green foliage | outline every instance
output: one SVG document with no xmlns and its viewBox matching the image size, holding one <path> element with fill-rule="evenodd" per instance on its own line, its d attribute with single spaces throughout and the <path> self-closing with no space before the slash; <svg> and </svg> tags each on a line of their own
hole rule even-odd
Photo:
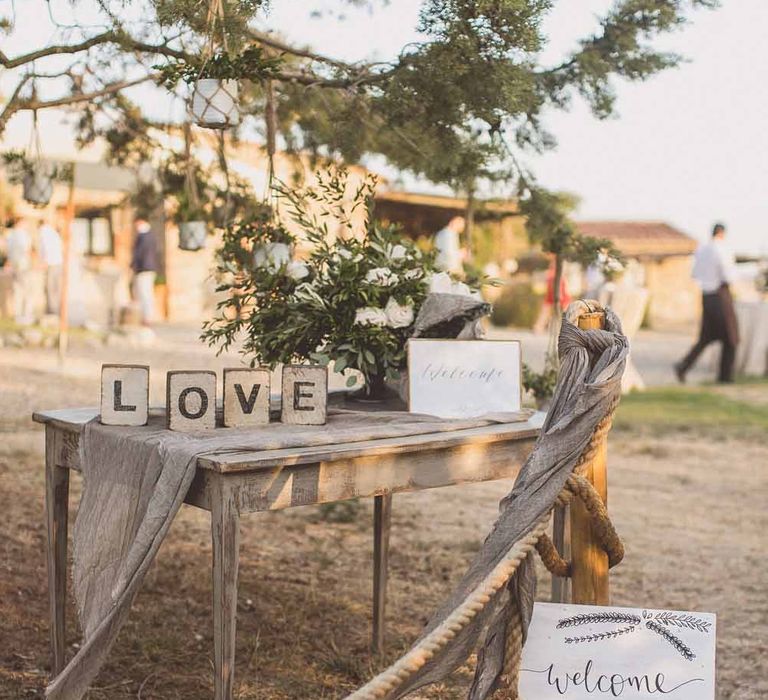
<svg viewBox="0 0 768 700">
<path fill-rule="evenodd" d="M 13 184 L 21 184 L 26 176 L 39 174 L 58 181 L 67 183 L 71 182 L 74 175 L 74 168 L 72 163 L 57 164 L 52 162 L 28 156 L 23 150 L 13 149 L 3 153 L 1 157 L 7 172 L 8 181 Z"/>
<path fill-rule="evenodd" d="M 523 384 L 525 389 L 533 394 L 536 400 L 541 402 L 545 401 L 553 396 L 557 381 L 557 369 L 549 363 L 547 363 L 543 372 L 539 373 L 532 370 L 527 364 L 523 363 L 522 371 L 523 375 Z"/>
<path fill-rule="evenodd" d="M 520 188 L 525 195 L 520 200 L 520 212 L 526 216 L 526 228 L 531 242 L 540 244 L 544 251 L 556 255 L 559 261 L 566 260 L 579 263 L 584 266 L 599 264 L 610 274 L 614 273 L 618 267 L 623 267 L 624 259 L 621 253 L 610 240 L 584 236 L 579 234 L 570 216 L 578 201 L 573 195 L 549 191 L 537 185 L 532 185 L 524 181 Z"/>
<path fill-rule="evenodd" d="M 491 318 L 493 324 L 499 326 L 514 326 L 520 328 L 532 328 L 539 314 L 543 300 L 543 295 L 535 292 L 531 284 L 527 282 L 513 282 L 505 287 L 499 297 L 494 303 Z"/>
<path fill-rule="evenodd" d="M 243 335 L 242 352 L 251 357 L 252 364 L 274 365 L 299 359 L 327 363 L 333 361 L 337 373 L 352 368 L 364 373 L 369 388 L 387 377 L 395 378 L 406 362 L 405 343 L 411 332 L 415 315 L 427 294 L 427 274 L 434 270 L 433 255 L 422 251 L 392 227 L 383 227 L 372 218 L 375 179 L 368 177 L 353 191 L 345 170 L 332 170 L 318 174 L 318 186 L 293 190 L 278 185 L 279 196 L 285 200 L 289 216 L 312 248 L 307 261 L 288 260 L 287 253 L 296 241 L 285 228 L 267 217 L 241 222 L 226 229 L 217 267 L 222 280 L 217 290 L 228 295 L 219 305 L 218 317 L 204 325 L 203 339 L 223 351 Z M 339 226 L 342 232 L 334 238 L 329 234 L 329 221 Z"/>
<path fill-rule="evenodd" d="M 245 79 L 257 82 L 274 76 L 281 63 L 281 59 L 267 56 L 261 47 L 251 46 L 237 54 L 231 55 L 225 52 L 217 53 L 209 57 L 199 56 L 189 60 L 176 60 L 154 66 L 160 73 L 160 80 L 167 88 L 172 89 L 181 81 L 189 85 L 200 79 L 239 80 Z"/>
</svg>

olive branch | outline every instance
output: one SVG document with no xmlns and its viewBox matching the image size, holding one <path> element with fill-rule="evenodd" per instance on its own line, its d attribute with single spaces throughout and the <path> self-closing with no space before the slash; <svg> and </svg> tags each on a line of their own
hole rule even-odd
<svg viewBox="0 0 768 700">
<path fill-rule="evenodd" d="M 588 642 L 601 641 L 608 639 L 614 639 L 621 635 L 627 634 L 635 630 L 635 626 L 629 626 L 615 630 L 576 637 L 566 637 L 564 641 L 567 644 L 576 644 Z"/>
<path fill-rule="evenodd" d="M 665 628 L 653 620 L 646 621 L 646 627 L 662 637 L 667 641 L 685 658 L 690 661 L 696 658 L 695 654 L 681 639 Z"/>
<path fill-rule="evenodd" d="M 604 623 L 625 624 L 633 627 L 641 623 L 641 618 L 636 615 L 626 613 L 614 612 L 597 612 L 599 613 L 582 614 L 559 620 L 557 625 L 557 629 L 589 624 Z"/>
</svg>

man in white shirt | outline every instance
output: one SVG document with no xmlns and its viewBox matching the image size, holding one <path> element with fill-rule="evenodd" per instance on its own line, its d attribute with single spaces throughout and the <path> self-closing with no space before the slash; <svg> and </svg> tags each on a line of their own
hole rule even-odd
<svg viewBox="0 0 768 700">
<path fill-rule="evenodd" d="M 32 237 L 21 220 L 13 217 L 8 222 L 9 229 L 5 240 L 6 247 L 7 263 L 13 274 L 13 297 L 15 322 L 21 325 L 28 325 L 34 323 L 34 298 L 32 260 Z"/>
<path fill-rule="evenodd" d="M 434 244 L 437 251 L 437 255 L 435 261 L 436 266 L 439 270 L 456 273 L 462 271 L 462 255 L 460 243 L 460 234 L 464 231 L 466 222 L 464 218 L 460 216 L 455 216 L 450 220 L 446 226 L 435 234 Z"/>
<path fill-rule="evenodd" d="M 62 241 L 58 231 L 44 221 L 40 219 L 38 232 L 39 236 L 40 257 L 46 271 L 46 305 L 48 314 L 58 314 L 60 310 L 63 257 L 63 250 Z"/>
<path fill-rule="evenodd" d="M 739 338 L 737 320 L 729 285 L 736 279 L 736 270 L 735 257 L 725 242 L 725 226 L 719 223 L 714 226 L 711 241 L 697 249 L 694 261 L 693 276 L 702 288 L 702 321 L 699 339 L 683 360 L 676 364 L 674 368 L 679 380 L 684 383 L 686 374 L 696 361 L 703 350 L 712 342 L 720 341 L 722 345 L 718 378 L 718 382 L 732 382 L 734 378 L 734 361 Z"/>
</svg>

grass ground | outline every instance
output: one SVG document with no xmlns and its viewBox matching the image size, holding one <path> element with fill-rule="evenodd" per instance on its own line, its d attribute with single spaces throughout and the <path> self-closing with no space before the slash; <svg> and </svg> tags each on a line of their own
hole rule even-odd
<svg viewBox="0 0 768 700">
<path fill-rule="evenodd" d="M 718 700 L 753 700 L 768 697 L 768 571 L 764 563 L 768 452 L 765 437 L 768 424 L 768 385 L 759 383 L 724 388 L 714 387 L 660 389 L 625 397 L 610 441 L 610 509 L 627 548 L 627 558 L 612 574 L 613 602 L 618 605 L 715 611 L 718 615 Z M 236 696 L 241 700 L 340 699 L 393 659 L 415 639 L 432 609 L 443 599 L 472 557 L 496 515 L 498 500 L 511 488 L 507 481 L 399 495 L 394 504 L 387 655 L 380 660 L 367 651 L 370 620 L 371 507 L 366 502 L 341 514 L 333 509 L 301 508 L 244 518 L 238 613 Z M 47 608 L 44 552 L 42 434 L 27 418 L 35 408 L 93 403 L 98 375 L 62 379 L 55 372 L 27 369 L 3 362 L 0 354 L 0 485 L 0 699 L 40 698 L 47 675 Z M 88 697 L 94 700 L 211 698 L 210 521 L 204 512 L 185 506 L 176 519 L 112 653 Z M 421 693 L 420 698 L 455 700 L 464 697 L 472 671 L 470 662 L 444 684 Z M 68 653 L 75 653 L 79 637 L 70 604 Z M 542 574 L 539 597 L 546 599 L 550 581 Z M 78 501 L 79 479 L 73 478 L 72 508 Z"/>
<path fill-rule="evenodd" d="M 652 431 L 657 434 L 661 431 L 666 434 L 674 432 L 708 433 L 716 432 L 738 437 L 764 439 L 768 434 L 768 381 L 756 380 L 723 386 L 716 385 L 693 387 L 660 387 L 630 394 L 623 399 L 616 416 L 615 427 L 620 430 Z"/>
</svg>

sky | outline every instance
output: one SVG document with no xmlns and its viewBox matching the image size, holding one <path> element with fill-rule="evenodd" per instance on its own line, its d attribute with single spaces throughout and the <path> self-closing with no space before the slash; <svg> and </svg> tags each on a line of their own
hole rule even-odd
<svg viewBox="0 0 768 700">
<path fill-rule="evenodd" d="M 693 21 L 658 44 L 686 56 L 686 63 L 642 83 L 618 83 L 617 116 L 604 122 L 596 119 L 577 97 L 567 112 L 549 111 L 543 121 L 559 142 L 557 149 L 543 155 L 526 154 L 523 160 L 545 186 L 575 193 L 582 200 L 576 217 L 586 219 L 664 220 L 700 240 L 706 240 L 715 220 L 726 222 L 732 243 L 739 252 L 768 254 L 768 45 L 764 39 L 768 21 L 768 0 L 722 0 L 722 7 L 716 11 L 699 10 L 690 14 Z M 354 8 L 329 0 L 272 0 L 264 25 L 276 29 L 292 41 L 348 61 L 392 59 L 407 42 L 423 39 L 415 32 L 420 0 L 390 0 L 385 4 L 375 0 L 375 9 Z M 552 63 L 575 46 L 578 39 L 596 28 L 597 17 L 612 5 L 611 0 L 557 0 L 543 28 L 549 39 L 543 59 Z M 13 43 L 20 47 L 40 42 L 44 23 L 21 21 Z M 405 175 L 401 182 L 410 189 L 425 191 L 436 190 L 431 184 Z M 22 14 L 42 5 L 38 0 L 17 0 L 17 10 Z M 10 125 L 8 139 L 29 131 L 20 118 Z M 59 128 L 47 132 L 48 139 L 60 138 Z M 320 17 L 312 17 L 308 7 L 321 9 Z M 344 21 L 337 21 L 339 8 L 343 7 Z"/>
</svg>

